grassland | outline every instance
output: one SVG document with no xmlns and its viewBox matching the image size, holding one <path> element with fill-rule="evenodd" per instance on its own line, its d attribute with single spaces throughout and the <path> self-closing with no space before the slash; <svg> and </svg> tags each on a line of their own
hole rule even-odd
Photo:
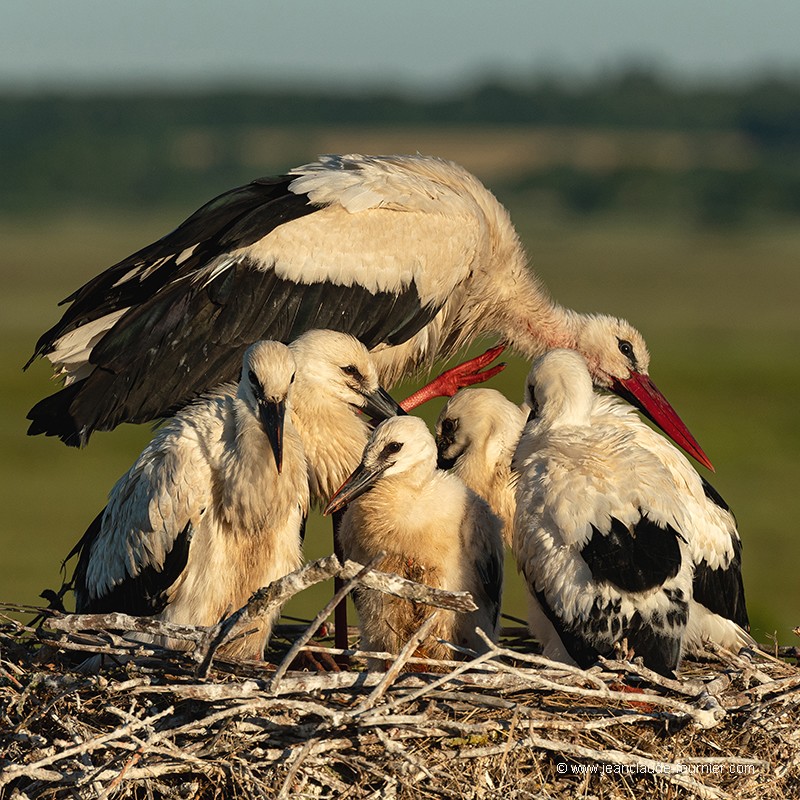
<svg viewBox="0 0 800 800">
<path fill-rule="evenodd" d="M 698 438 L 718 469 L 712 480 L 736 511 L 745 545 L 745 580 L 755 636 L 763 641 L 776 632 L 781 643 L 793 643 L 792 627 L 800 624 L 800 584 L 796 576 L 800 552 L 800 435 L 796 421 L 800 388 L 800 308 L 800 232 L 788 226 L 764 226 L 715 232 L 666 222 L 608 219 L 589 222 L 563 218 L 542 220 L 534 204 L 516 204 L 510 208 L 535 265 L 555 296 L 566 305 L 586 311 L 601 310 L 627 317 L 646 334 L 653 356 L 651 374 Z M 128 428 L 96 436 L 88 450 L 69 450 L 53 440 L 25 437 L 27 408 L 53 388 L 43 363 L 21 372 L 39 334 L 58 319 L 57 302 L 88 277 L 175 226 L 182 212 L 154 212 L 136 217 L 80 213 L 48 219 L 0 221 L 3 248 L 0 263 L 2 313 L 0 317 L 0 505 L 4 513 L 0 533 L 0 596 L 3 600 L 33 603 L 41 589 L 59 585 L 59 563 L 102 505 L 106 494 L 149 436 L 147 428 Z M 493 384 L 518 400 L 527 364 L 512 356 L 508 370 Z M 311 556 L 329 552 L 330 535 L 321 519 L 310 525 L 306 549 Z M 522 592 L 511 567 L 505 610 L 524 616 Z M 308 616 L 327 590 L 323 589 L 289 612 Z M 440 404 L 426 412 L 433 420 Z"/>
</svg>

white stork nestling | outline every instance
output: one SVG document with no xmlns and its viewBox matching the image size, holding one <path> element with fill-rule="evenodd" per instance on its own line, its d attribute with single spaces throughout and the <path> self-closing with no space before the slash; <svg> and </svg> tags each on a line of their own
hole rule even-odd
<svg viewBox="0 0 800 800">
<path fill-rule="evenodd" d="M 120 611 L 136 615 L 156 615 L 169 622 L 210 626 L 246 603 L 252 592 L 301 566 L 301 532 L 308 513 L 309 493 L 304 452 L 291 418 L 286 418 L 287 396 L 295 376 L 295 361 L 287 346 L 276 342 L 258 342 L 245 351 L 239 386 L 227 385 L 189 405 L 165 423 L 132 466 L 111 491 L 106 509 L 99 514 L 70 555 L 80 552 L 73 583 L 78 613 L 99 613 Z M 257 631 L 226 645 L 226 653 L 240 657 L 261 658 L 278 611 L 273 618 L 258 620 Z"/>
<path fill-rule="evenodd" d="M 585 360 L 574 351 L 554 350 L 537 359 L 529 373 L 526 400 L 532 410 L 513 461 L 519 473 L 513 543 L 514 553 L 530 592 L 529 623 L 533 634 L 542 642 L 546 656 L 588 667 L 600 656 L 613 656 L 618 645 L 642 658 L 646 666 L 664 675 L 672 675 L 680 662 L 688 623 L 694 567 L 688 545 L 693 521 L 686 513 L 682 488 L 656 454 L 638 445 L 625 424 L 607 424 L 592 417 L 595 394 Z"/>
<path fill-rule="evenodd" d="M 369 418 L 379 421 L 405 412 L 379 384 L 378 373 L 368 349 L 352 336 L 330 330 L 313 330 L 303 334 L 288 345 L 297 365 L 297 377 L 292 389 L 291 418 L 303 444 L 308 465 L 311 499 L 322 507 L 328 502 L 335 491 L 357 466 L 373 428 Z"/>
<path fill-rule="evenodd" d="M 443 407 L 436 424 L 436 437 L 439 468 L 451 470 L 474 492 L 485 499 L 503 522 L 503 536 L 507 546 L 511 548 L 514 516 L 516 505 L 516 483 L 511 467 L 512 459 L 527 418 L 528 411 L 512 403 L 501 393 L 491 388 L 461 389 Z"/>
<path fill-rule="evenodd" d="M 347 557 L 366 564 L 383 551 L 385 555 L 376 568 L 448 591 L 470 591 L 479 609 L 469 613 L 439 610 L 439 620 L 416 652 L 430 658 L 452 658 L 452 651 L 437 640 L 441 639 L 481 652 L 486 645 L 476 632 L 476 626 L 493 639 L 497 635 L 502 587 L 503 551 L 500 522 L 485 502 L 454 476 L 436 469 L 436 445 L 423 420 L 407 416 L 392 418 L 378 425 L 364 451 L 360 465 L 334 496 L 324 513 L 345 509 L 341 527 L 341 543 Z M 358 589 L 354 598 L 359 614 L 363 649 L 397 653 L 430 613 L 430 608 L 372 590 Z"/>
<path fill-rule="evenodd" d="M 425 156 L 328 155 L 277 178 L 263 178 L 211 200 L 170 233 L 103 272 L 70 295 L 62 319 L 40 337 L 32 357 L 46 356 L 66 383 L 63 389 L 39 402 L 29 413 L 29 434 L 56 435 L 69 445 L 84 446 L 94 430 L 108 430 L 123 422 L 141 422 L 169 415 L 204 391 L 234 378 L 244 349 L 259 338 L 289 342 L 309 329 L 330 328 L 354 335 L 374 353 L 382 383 L 389 387 L 421 366 L 449 357 L 480 334 L 494 333 L 530 359 L 555 346 L 573 348 L 585 356 L 595 384 L 630 399 L 681 446 L 707 467 L 711 462 L 648 376 L 649 355 L 642 336 L 627 322 L 607 316 L 582 314 L 555 304 L 530 268 L 507 212 L 475 177 L 454 163 Z"/>
<path fill-rule="evenodd" d="M 292 390 L 291 417 L 303 443 L 307 459 L 311 499 L 322 507 L 357 466 L 373 427 L 369 418 L 379 421 L 406 412 L 379 384 L 377 369 L 367 348 L 353 336 L 330 330 L 312 330 L 301 335 L 289 344 L 297 365 L 297 377 Z M 502 369 L 502 365 L 480 372 L 498 353 L 491 350 L 442 376 L 410 398 L 409 408 L 443 391 L 452 391 L 454 385 L 488 377 Z M 340 603 L 336 610 L 336 646 L 346 650 L 346 604 Z M 340 514 L 334 516 L 334 553 L 342 557 L 337 532 Z"/>
<path fill-rule="evenodd" d="M 742 545 L 735 517 L 726 502 L 712 485 L 696 471 L 686 457 L 666 439 L 644 423 L 630 406 L 609 395 L 595 395 L 592 413 L 592 424 L 619 428 L 631 437 L 636 446 L 653 454 L 670 473 L 677 502 L 683 507 L 682 528 L 694 566 L 693 591 L 685 642 L 688 652 L 702 653 L 702 644 L 706 639 L 736 652 L 743 647 L 759 648 L 750 635 L 742 573 Z"/>
</svg>

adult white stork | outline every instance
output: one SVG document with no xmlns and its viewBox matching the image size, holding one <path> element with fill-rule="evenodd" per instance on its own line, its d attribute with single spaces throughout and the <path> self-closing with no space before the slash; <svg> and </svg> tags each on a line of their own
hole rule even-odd
<svg viewBox="0 0 800 800">
<path fill-rule="evenodd" d="M 277 178 L 265 178 L 222 194 L 198 210 L 171 233 L 101 273 L 65 299 L 70 304 L 59 322 L 39 338 L 33 357 L 46 356 L 65 380 L 65 388 L 33 406 L 29 434 L 56 435 L 69 445 L 84 445 L 94 430 L 110 430 L 123 421 L 140 422 L 168 415 L 202 392 L 234 377 L 243 350 L 258 338 L 289 342 L 308 329 L 329 328 L 352 334 L 373 351 L 384 386 L 424 365 L 450 356 L 481 333 L 496 333 L 530 359 L 554 346 L 574 348 L 585 356 L 596 385 L 626 396 L 702 464 L 711 465 L 694 438 L 648 377 L 649 355 L 642 336 L 627 322 L 607 316 L 582 314 L 556 305 L 531 270 L 506 210 L 473 175 L 451 162 L 424 156 L 329 155 Z"/>
<path fill-rule="evenodd" d="M 695 647 L 703 636 L 729 646 L 728 633 L 739 646 L 753 642 L 732 617 L 746 624 L 740 566 L 740 549 L 730 515 L 718 505 L 718 498 L 678 451 L 644 424 L 632 410 L 613 399 L 594 395 L 585 361 L 574 351 L 555 350 L 539 358 L 531 369 L 525 398 L 532 410 L 514 458 L 514 468 L 521 472 L 518 486 L 513 548 L 530 593 L 530 626 L 549 656 L 589 666 L 598 654 L 609 655 L 622 640 L 653 669 L 668 675 L 677 667 L 685 645 Z"/>
<path fill-rule="evenodd" d="M 114 486 L 107 505 L 70 555 L 80 552 L 73 582 L 78 613 L 120 611 L 138 615 L 155 615 L 174 623 L 212 625 L 227 612 L 243 606 L 253 591 L 298 568 L 301 562 L 301 533 L 307 515 L 309 496 L 304 451 L 291 419 L 285 419 L 287 395 L 295 374 L 295 361 L 285 344 L 261 341 L 246 349 L 239 386 L 228 385 L 192 404 L 165 423 L 128 472 Z M 275 618 L 259 620 L 255 631 L 226 645 L 228 654 L 261 659 Z"/>
<path fill-rule="evenodd" d="M 503 522 L 503 536 L 507 546 L 511 548 L 514 516 L 516 505 L 516 480 L 511 468 L 512 459 L 528 415 L 528 410 L 514 404 L 501 393 L 491 388 L 461 389 L 446 403 L 437 419 L 436 434 L 439 469 L 450 469 L 474 492 L 485 499 Z"/>
<path fill-rule="evenodd" d="M 384 553 L 376 568 L 439 588 L 454 591 L 470 591 L 479 609 L 466 613 L 439 610 L 439 619 L 417 652 L 431 658 L 452 658 L 451 650 L 436 640 L 440 639 L 481 652 L 486 646 L 475 630 L 480 627 L 489 637 L 496 638 L 502 587 L 503 551 L 500 522 L 483 500 L 468 489 L 457 477 L 436 469 L 436 445 L 423 420 L 406 416 L 385 420 L 374 431 L 358 467 L 325 508 L 325 514 L 347 507 L 341 525 L 341 542 L 347 557 L 365 563 Z M 397 653 L 419 627 L 429 612 L 410 601 L 390 597 L 375 590 L 359 589 L 354 597 L 359 613 L 363 649 Z"/>
</svg>

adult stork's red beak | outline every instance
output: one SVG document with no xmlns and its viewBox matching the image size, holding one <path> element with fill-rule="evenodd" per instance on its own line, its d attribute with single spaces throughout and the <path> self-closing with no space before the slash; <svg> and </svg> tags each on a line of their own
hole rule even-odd
<svg viewBox="0 0 800 800">
<path fill-rule="evenodd" d="M 661 392 L 647 375 L 632 371 L 630 377 L 624 380 L 615 379 L 611 390 L 635 406 L 684 450 L 709 470 L 714 471 L 714 467 L 694 437 Z"/>
</svg>

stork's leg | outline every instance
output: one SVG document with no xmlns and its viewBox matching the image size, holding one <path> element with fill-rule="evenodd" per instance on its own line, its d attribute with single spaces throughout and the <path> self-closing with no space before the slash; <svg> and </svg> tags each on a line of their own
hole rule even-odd
<svg viewBox="0 0 800 800">
<path fill-rule="evenodd" d="M 461 388 L 485 381 L 499 373 L 505 368 L 506 364 L 502 363 L 482 372 L 481 370 L 488 365 L 504 351 L 506 345 L 500 345 L 489 349 L 480 355 L 444 372 L 438 377 L 401 402 L 400 406 L 406 411 L 412 410 L 431 399 L 438 397 L 451 397 Z"/>
<path fill-rule="evenodd" d="M 344 650 L 349 649 L 348 634 L 347 607 L 347 599 L 345 596 L 334 609 L 334 644 L 337 649 Z M 344 554 L 340 543 L 339 532 L 342 518 L 345 509 L 332 513 L 333 537 L 334 553 L 341 564 L 344 564 Z M 336 661 L 341 667 L 349 667 L 349 662 L 347 656 L 337 656 Z M 338 592 L 345 582 L 337 576 L 334 580 L 334 592 Z"/>
</svg>

